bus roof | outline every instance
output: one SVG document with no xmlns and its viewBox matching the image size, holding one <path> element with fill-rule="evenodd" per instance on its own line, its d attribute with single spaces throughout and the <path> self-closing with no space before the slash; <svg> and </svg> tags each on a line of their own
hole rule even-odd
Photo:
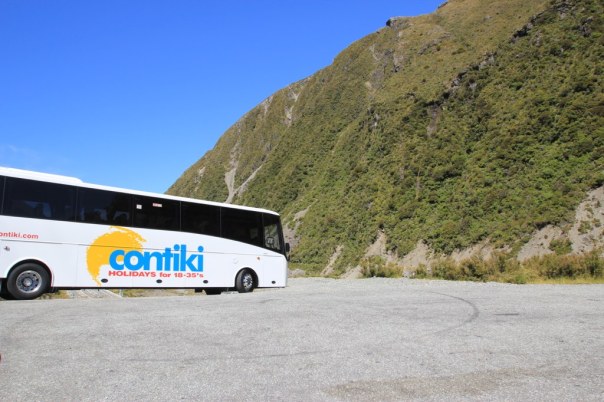
<svg viewBox="0 0 604 402">
<path fill-rule="evenodd" d="M 237 205 L 204 200 L 170 195 L 121 188 L 95 184 L 85 182 L 78 178 L 67 176 L 38 172 L 0 166 L 0 176 L 6 176 L 64 184 L 96 189 L 120 192 L 136 195 L 148 196 L 181 201 L 191 202 L 222 207 L 241 209 L 278 215 L 275 211 L 264 209 Z"/>
</svg>

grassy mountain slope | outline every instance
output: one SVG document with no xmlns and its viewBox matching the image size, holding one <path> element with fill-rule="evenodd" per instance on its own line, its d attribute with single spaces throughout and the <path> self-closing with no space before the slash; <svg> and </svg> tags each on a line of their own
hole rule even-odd
<svg viewBox="0 0 604 402">
<path fill-rule="evenodd" d="M 356 265 L 380 231 L 387 236 L 387 250 L 402 257 L 422 239 L 440 253 L 466 247 L 486 239 L 498 246 L 520 246 L 534 229 L 571 220 L 573 211 L 588 190 L 604 183 L 603 3 L 596 1 L 451 0 L 433 14 L 412 18 L 392 18 L 384 28 L 360 40 L 338 55 L 331 66 L 274 94 L 243 117 L 221 137 L 215 147 L 184 173 L 168 191 L 173 194 L 266 207 L 280 211 L 289 227 L 297 229 L 293 260 L 312 272 L 320 272 L 337 249 L 342 251 L 334 265 L 336 274 Z"/>
</svg>

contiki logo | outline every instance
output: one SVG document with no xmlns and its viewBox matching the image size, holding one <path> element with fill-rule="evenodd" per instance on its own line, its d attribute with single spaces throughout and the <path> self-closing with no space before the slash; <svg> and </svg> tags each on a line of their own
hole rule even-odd
<svg viewBox="0 0 604 402">
<path fill-rule="evenodd" d="M 165 248 L 164 252 L 143 252 L 136 250 L 127 251 L 122 249 L 118 249 L 112 252 L 109 257 L 109 265 L 116 270 L 122 270 L 126 269 L 134 271 L 142 269 L 149 272 L 153 266 L 155 271 L 184 271 L 189 270 L 193 272 L 203 272 L 203 254 L 193 254 L 187 257 L 187 252 L 186 245 L 174 245 L 173 248 Z M 197 247 L 198 252 L 203 252 L 203 247 Z"/>
<path fill-rule="evenodd" d="M 146 241 L 140 234 L 124 227 L 112 226 L 109 231 L 96 239 L 87 250 L 87 264 L 88 272 L 96 283 L 100 286 L 99 277 L 102 267 L 108 266 L 110 276 L 112 272 L 121 271 L 125 274 L 130 271 L 139 271 L 142 275 L 145 271 L 160 272 L 183 272 L 187 271 L 196 272 L 203 272 L 203 247 L 197 247 L 197 253 L 188 252 L 186 245 L 178 244 L 166 248 L 162 251 L 143 251 L 143 245 Z M 135 276 L 133 275 L 118 275 L 122 276 Z"/>
</svg>

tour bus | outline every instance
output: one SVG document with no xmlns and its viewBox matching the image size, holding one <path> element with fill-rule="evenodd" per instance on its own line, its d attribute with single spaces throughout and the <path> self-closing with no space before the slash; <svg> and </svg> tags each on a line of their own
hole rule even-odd
<svg viewBox="0 0 604 402">
<path fill-rule="evenodd" d="M 0 293 L 6 299 L 34 299 L 45 293 L 62 289 L 121 288 L 189 288 L 216 295 L 225 290 L 236 290 L 242 293 L 251 292 L 255 288 L 285 287 L 287 283 L 287 257 L 289 245 L 285 244 L 279 214 L 268 210 L 90 184 L 75 178 L 0 167 Z"/>
</svg>

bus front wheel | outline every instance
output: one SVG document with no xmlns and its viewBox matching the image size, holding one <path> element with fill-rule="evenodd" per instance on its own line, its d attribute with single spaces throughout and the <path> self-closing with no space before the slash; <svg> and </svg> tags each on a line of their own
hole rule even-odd
<svg viewBox="0 0 604 402">
<path fill-rule="evenodd" d="M 40 265 L 33 263 L 25 263 L 18 266 L 11 271 L 6 280 L 6 289 L 16 300 L 29 300 L 37 298 L 48 290 L 50 282 L 50 278 L 48 272 Z"/>
<path fill-rule="evenodd" d="M 236 279 L 235 283 L 236 289 L 239 293 L 245 293 L 252 292 L 256 284 L 254 276 L 251 270 L 245 269 L 238 273 Z"/>
</svg>

